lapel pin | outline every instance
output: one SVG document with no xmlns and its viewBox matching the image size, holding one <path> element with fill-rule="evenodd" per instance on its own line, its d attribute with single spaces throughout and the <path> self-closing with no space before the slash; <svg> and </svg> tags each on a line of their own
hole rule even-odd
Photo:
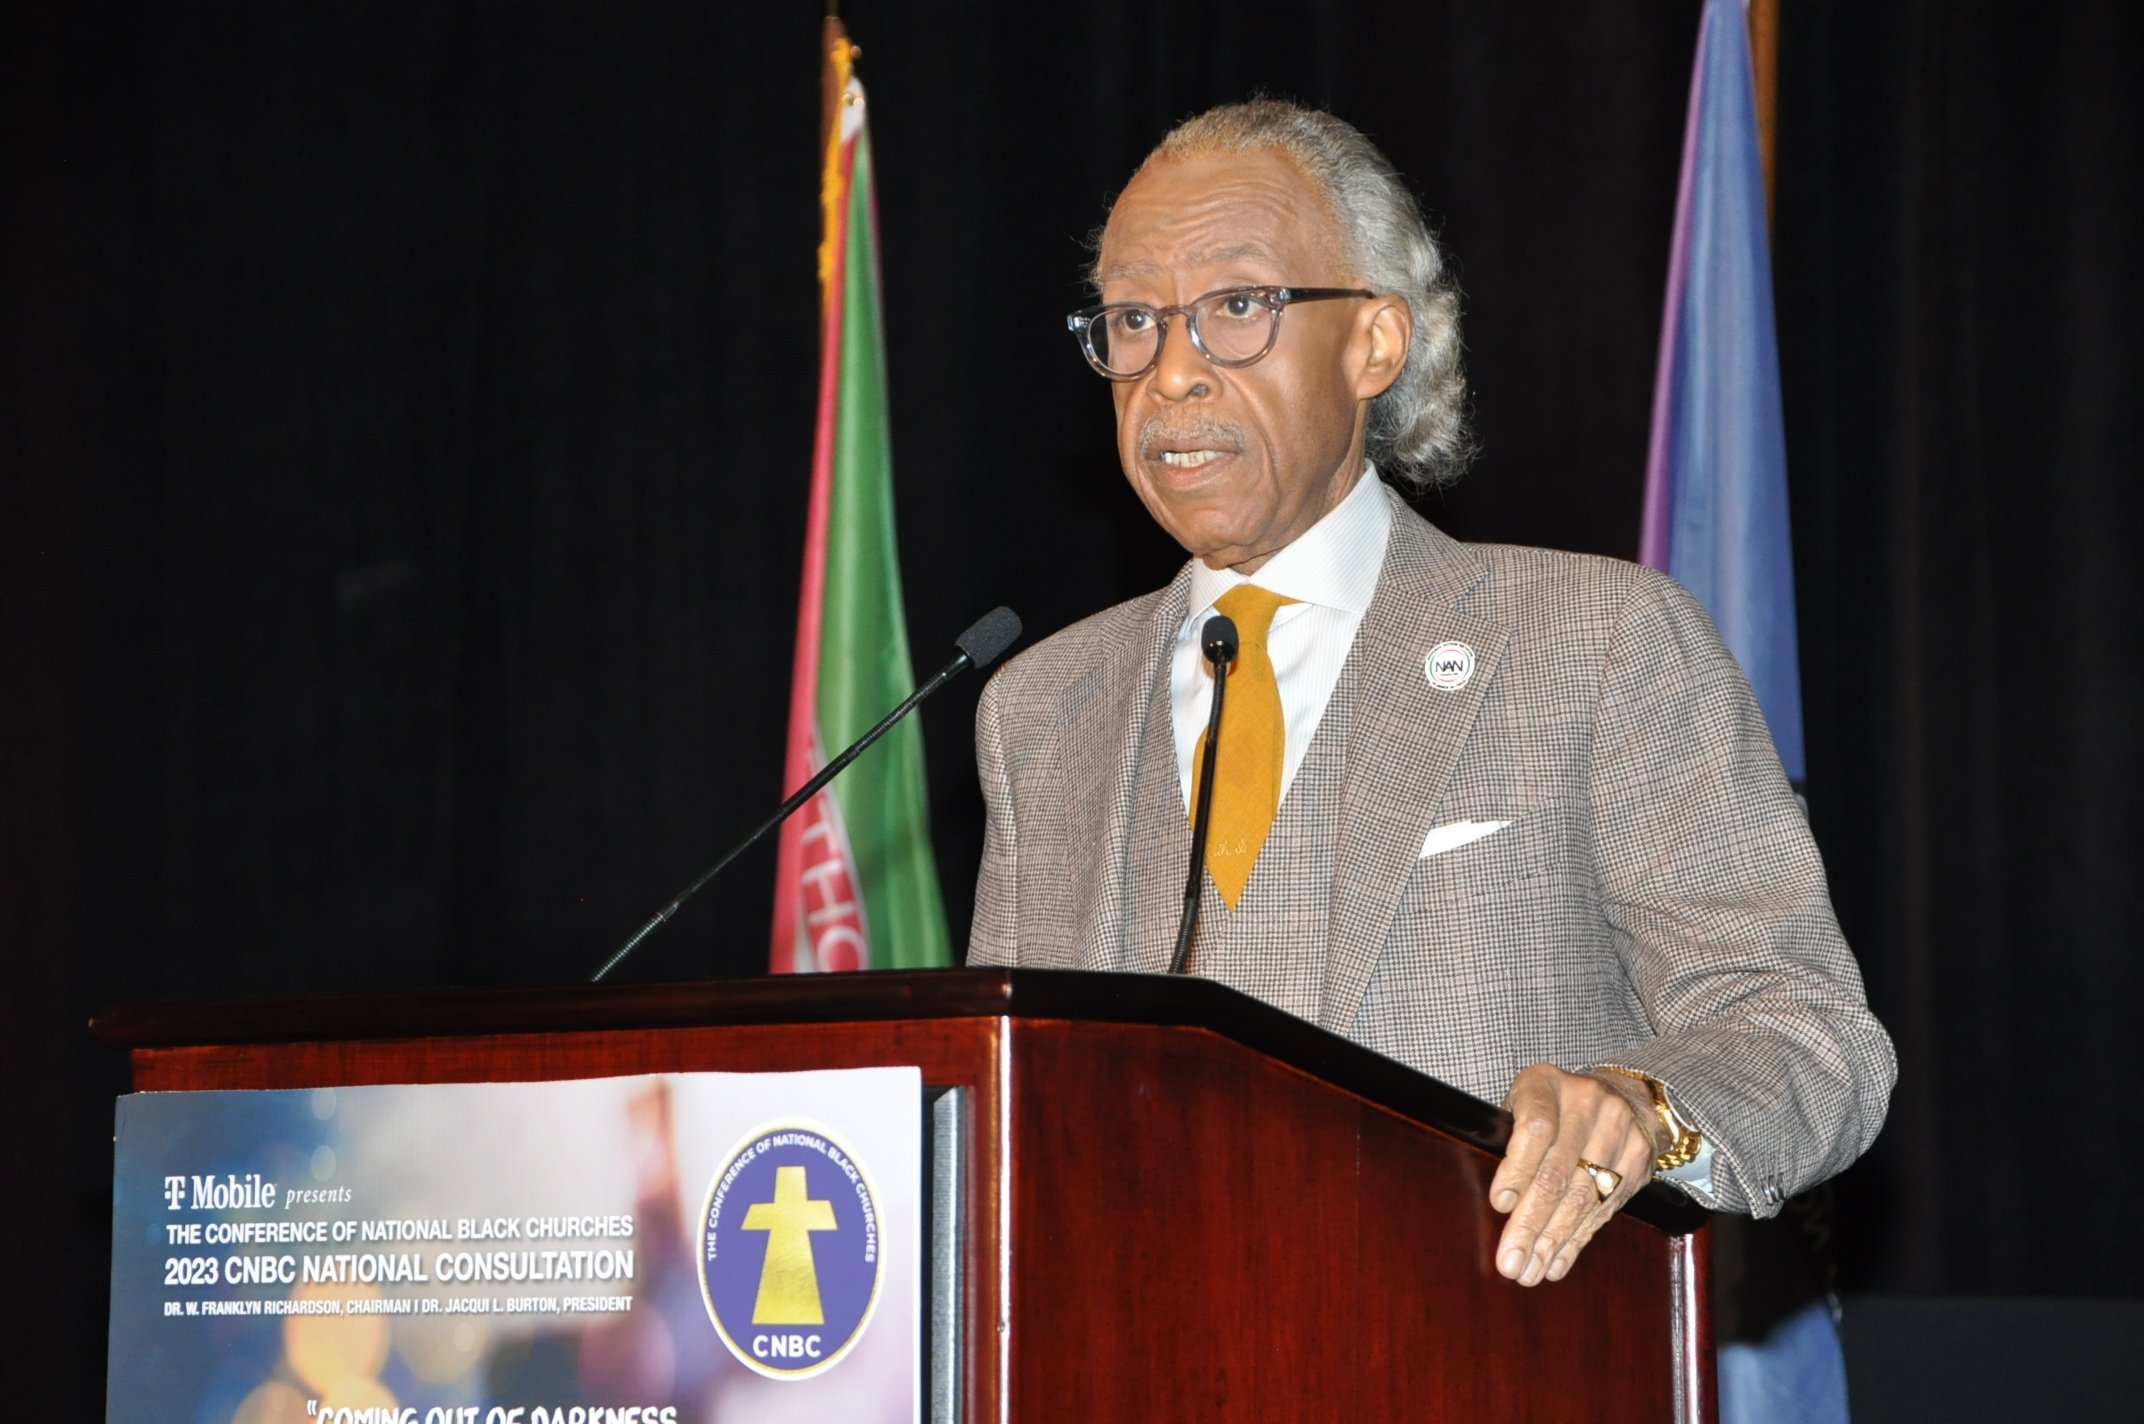
<svg viewBox="0 0 2144 1424">
<path fill-rule="evenodd" d="M 1455 691 L 1465 687 L 1472 677 L 1475 667 L 1475 653 L 1468 645 L 1458 642 L 1443 642 L 1430 651 L 1425 662 L 1425 672 L 1430 685 L 1442 691 Z"/>
</svg>

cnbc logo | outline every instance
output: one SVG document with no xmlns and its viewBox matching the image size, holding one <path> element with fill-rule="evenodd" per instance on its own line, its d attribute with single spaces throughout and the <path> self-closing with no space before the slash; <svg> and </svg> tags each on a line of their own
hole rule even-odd
<svg viewBox="0 0 2144 1424">
<path fill-rule="evenodd" d="M 764 1124 L 741 1139 L 715 1173 L 701 1218 L 701 1287 L 709 1316 L 728 1349 L 745 1365 L 770 1379 L 805 1379 L 833 1367 L 861 1337 L 873 1314 L 884 1272 L 876 1193 L 860 1161 L 838 1138 L 819 1124 L 797 1121 Z"/>
</svg>

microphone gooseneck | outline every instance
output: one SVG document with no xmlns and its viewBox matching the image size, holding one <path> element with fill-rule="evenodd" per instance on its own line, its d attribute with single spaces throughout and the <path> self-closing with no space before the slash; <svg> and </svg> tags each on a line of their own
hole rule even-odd
<svg viewBox="0 0 2144 1424">
<path fill-rule="evenodd" d="M 752 832 L 681 891 L 639 929 L 590 975 L 589 983 L 600 982 L 703 887 L 768 832 L 797 811 L 870 746 L 922 702 L 965 669 L 985 667 L 1002 655 L 1022 630 L 1020 620 L 1010 609 L 1000 606 L 976 621 L 955 640 L 958 654 L 883 719 L 817 773 Z"/>
<path fill-rule="evenodd" d="M 1169 970 L 1171 975 L 1183 974 L 1188 968 L 1202 895 L 1209 816 L 1214 787 L 1216 758 L 1228 672 L 1239 652 L 1239 635 L 1233 620 L 1225 615 L 1216 615 L 1208 619 L 1202 631 L 1201 648 L 1213 668 L 1214 686 L 1193 818 L 1191 853 L 1180 928 Z"/>
</svg>

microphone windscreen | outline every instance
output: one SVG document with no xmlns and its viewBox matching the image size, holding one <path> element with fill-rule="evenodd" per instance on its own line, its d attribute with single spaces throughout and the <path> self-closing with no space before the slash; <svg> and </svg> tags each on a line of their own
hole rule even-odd
<svg viewBox="0 0 2144 1424">
<path fill-rule="evenodd" d="M 1000 606 L 980 618 L 955 640 L 957 648 L 967 656 L 972 666 L 979 669 L 987 666 L 999 658 L 1022 631 L 1021 620 L 1008 608 Z"/>
<path fill-rule="evenodd" d="M 1202 649 L 1210 662 L 1234 662 L 1239 652 L 1239 634 L 1233 620 L 1225 615 L 1215 615 L 1207 620 L 1202 633 Z"/>
</svg>

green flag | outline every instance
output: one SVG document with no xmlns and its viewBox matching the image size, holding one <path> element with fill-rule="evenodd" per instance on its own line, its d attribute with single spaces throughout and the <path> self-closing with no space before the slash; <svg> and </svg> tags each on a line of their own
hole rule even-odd
<svg viewBox="0 0 2144 1424">
<path fill-rule="evenodd" d="M 838 21 L 827 19 L 826 164 L 822 186 L 825 226 L 820 255 L 822 302 L 821 378 L 785 771 L 785 790 L 793 792 L 825 764 L 828 748 L 845 748 L 914 689 L 896 547 L 871 159 L 863 90 L 852 72 L 854 50 Z M 886 736 L 784 825 L 780 846 L 770 967 L 775 972 L 947 965 L 951 955 L 930 840 L 920 727 L 912 717 Z"/>
</svg>

